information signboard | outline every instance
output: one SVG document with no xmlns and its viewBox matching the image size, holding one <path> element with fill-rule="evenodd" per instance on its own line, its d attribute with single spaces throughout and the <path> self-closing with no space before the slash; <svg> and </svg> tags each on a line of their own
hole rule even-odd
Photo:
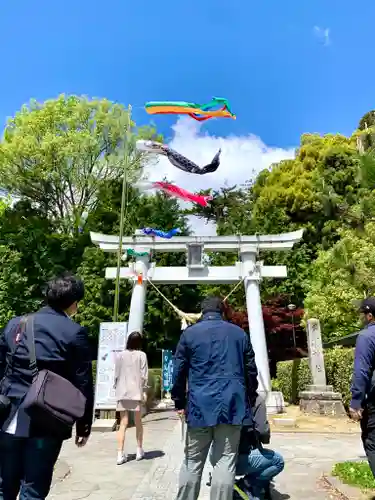
<svg viewBox="0 0 375 500">
<path fill-rule="evenodd" d="M 95 401 L 95 409 L 104 410 L 115 410 L 117 404 L 114 387 L 115 361 L 117 353 L 125 349 L 127 337 L 127 322 L 107 322 L 100 324 L 100 329 L 98 351 L 96 380 Z"/>
<path fill-rule="evenodd" d="M 173 354 L 171 350 L 162 350 L 162 375 L 163 391 L 168 393 L 172 390 L 173 367 Z"/>
</svg>

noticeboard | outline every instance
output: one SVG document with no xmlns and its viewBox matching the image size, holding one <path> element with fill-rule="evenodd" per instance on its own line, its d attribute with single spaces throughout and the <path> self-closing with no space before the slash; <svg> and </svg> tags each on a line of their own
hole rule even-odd
<svg viewBox="0 0 375 500">
<path fill-rule="evenodd" d="M 171 350 L 163 350 L 162 353 L 162 388 L 164 392 L 170 393 L 172 388 L 173 370 L 173 354 Z"/>
<path fill-rule="evenodd" d="M 95 396 L 95 409 L 104 410 L 115 410 L 117 404 L 114 387 L 115 361 L 117 353 L 125 349 L 127 337 L 127 322 L 107 322 L 100 324 L 100 329 L 98 351 Z"/>
</svg>

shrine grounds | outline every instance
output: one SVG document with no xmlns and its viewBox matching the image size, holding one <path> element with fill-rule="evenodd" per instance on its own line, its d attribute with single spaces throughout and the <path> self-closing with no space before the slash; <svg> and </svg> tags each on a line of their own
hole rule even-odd
<svg viewBox="0 0 375 500">
<path fill-rule="evenodd" d="M 53 500 L 174 500 L 178 482 L 178 475 L 183 454 L 180 421 L 172 410 L 153 412 L 145 417 L 145 461 L 135 462 L 135 431 L 132 427 L 128 431 L 126 451 L 130 456 L 130 461 L 122 466 L 116 466 L 116 441 L 114 432 L 94 432 L 85 448 L 77 449 L 71 440 L 65 444 L 56 468 L 55 479 L 49 498 Z M 297 500 L 360 499 L 364 498 L 359 491 L 355 490 L 358 496 L 346 496 L 330 486 L 322 478 L 323 474 L 329 476 L 335 463 L 346 460 L 358 460 L 364 458 L 359 432 L 354 431 L 340 433 L 328 432 L 323 425 L 324 434 L 289 429 L 285 432 L 273 429 L 271 443 L 272 447 L 283 454 L 286 464 L 285 470 L 276 478 L 274 500 Z M 209 499 L 209 488 L 205 485 L 208 471 L 204 471 L 200 499 Z"/>
</svg>

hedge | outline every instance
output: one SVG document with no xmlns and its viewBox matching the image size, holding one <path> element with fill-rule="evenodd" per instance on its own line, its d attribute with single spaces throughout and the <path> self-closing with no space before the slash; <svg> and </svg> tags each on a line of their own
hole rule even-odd
<svg viewBox="0 0 375 500">
<path fill-rule="evenodd" d="M 324 354 L 327 384 L 333 386 L 334 391 L 342 394 L 344 404 L 348 406 L 351 398 L 350 389 L 354 359 L 354 349 L 335 347 L 335 348 L 326 350 Z M 277 365 L 277 378 L 273 382 L 274 389 L 282 392 L 286 401 L 292 404 L 297 404 L 299 400 L 298 397 L 299 392 L 305 389 L 307 385 L 312 384 L 311 374 L 308 363 L 308 359 L 298 359 L 298 360 L 279 362 Z"/>
<path fill-rule="evenodd" d="M 147 393 L 148 401 L 151 402 L 160 399 L 161 395 L 161 384 L 162 372 L 161 368 L 152 368 L 154 369 L 149 369 L 149 378 L 148 383 L 149 387 Z"/>
</svg>

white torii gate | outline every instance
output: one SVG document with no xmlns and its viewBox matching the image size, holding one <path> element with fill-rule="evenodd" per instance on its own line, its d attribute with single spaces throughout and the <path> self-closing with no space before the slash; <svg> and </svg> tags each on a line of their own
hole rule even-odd
<svg viewBox="0 0 375 500">
<path fill-rule="evenodd" d="M 279 251 L 289 250 L 302 238 L 303 230 L 293 232 L 273 235 L 198 237 L 200 236 L 174 237 L 170 240 L 141 234 L 123 238 L 124 255 L 129 248 L 138 253 L 135 264 L 120 268 L 120 278 L 134 280 L 130 309 L 128 331 L 142 331 L 146 297 L 147 279 L 139 283 L 135 274 L 140 274 L 157 284 L 232 284 L 244 279 L 250 335 L 259 374 L 259 392 L 266 394 L 268 413 L 281 412 L 284 406 L 282 393 L 271 392 L 271 383 L 267 347 L 263 319 L 259 285 L 262 278 L 285 278 L 287 274 L 286 266 L 264 266 L 262 262 L 257 260 L 260 251 L 265 250 Z M 150 261 L 153 252 L 187 252 L 187 266 L 158 267 Z M 209 266 L 204 261 L 204 252 L 238 252 L 241 259 L 232 266 Z M 119 237 L 91 232 L 90 236 L 93 243 L 99 246 L 103 251 L 117 253 L 119 248 Z M 114 266 L 106 269 L 106 279 L 115 279 L 117 270 Z"/>
</svg>

